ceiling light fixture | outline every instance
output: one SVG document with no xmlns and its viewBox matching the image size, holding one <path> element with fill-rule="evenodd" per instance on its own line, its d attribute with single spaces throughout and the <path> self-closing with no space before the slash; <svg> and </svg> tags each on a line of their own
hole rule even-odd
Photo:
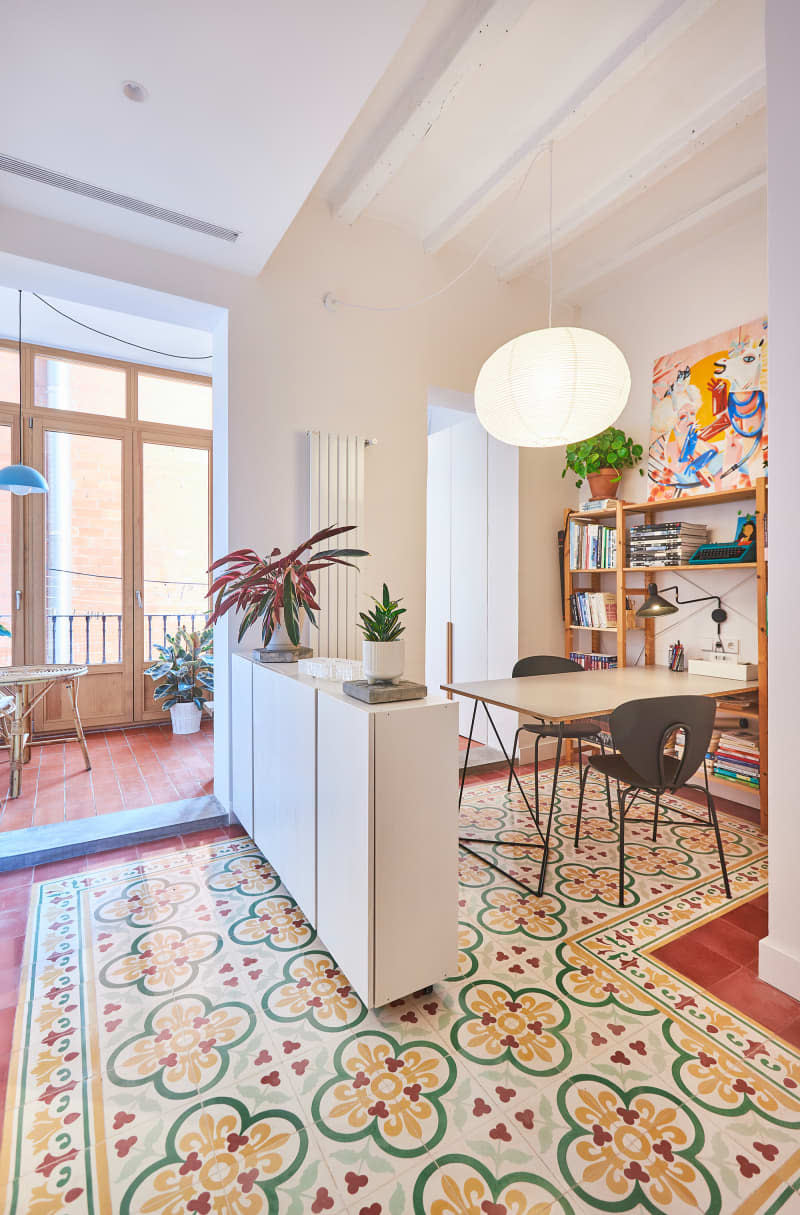
<svg viewBox="0 0 800 1215">
<path fill-rule="evenodd" d="M 22 463 L 7 466 L 0 471 L 0 490 L 6 490 L 18 496 L 25 496 L 32 493 L 46 493 L 50 490 L 46 479 L 35 469 Z M 21 457 L 23 442 L 23 429 L 22 406 L 23 393 L 22 352 L 22 291 L 18 290 L 18 355 L 19 377 L 19 451 Z"/>
<path fill-rule="evenodd" d="M 631 381 L 627 361 L 617 346 L 602 334 L 581 327 L 552 327 L 552 300 L 553 294 L 552 141 L 549 145 L 549 288 L 548 327 L 520 335 L 497 349 L 482 366 L 475 387 L 475 405 L 478 418 L 491 435 L 507 444 L 523 447 L 555 447 L 578 441 L 599 433 L 617 419 L 627 403 Z"/>
<path fill-rule="evenodd" d="M 141 103 L 147 101 L 149 97 L 149 92 L 145 86 L 138 82 L 133 80 L 127 80 L 122 83 L 122 90 L 125 96 L 131 101 Z"/>
</svg>

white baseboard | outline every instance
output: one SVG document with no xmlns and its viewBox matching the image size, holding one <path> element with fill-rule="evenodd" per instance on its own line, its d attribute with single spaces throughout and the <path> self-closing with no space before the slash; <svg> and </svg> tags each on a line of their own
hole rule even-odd
<svg viewBox="0 0 800 1215">
<path fill-rule="evenodd" d="M 776 945 L 769 935 L 759 942 L 759 978 L 789 995 L 795 999 L 800 1001 L 800 954 L 789 952 Z"/>
</svg>

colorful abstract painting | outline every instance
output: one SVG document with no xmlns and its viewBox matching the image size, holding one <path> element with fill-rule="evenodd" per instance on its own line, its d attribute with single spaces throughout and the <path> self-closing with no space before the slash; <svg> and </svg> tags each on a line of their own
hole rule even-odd
<svg viewBox="0 0 800 1215">
<path fill-rule="evenodd" d="M 767 317 L 763 317 L 657 359 L 653 370 L 651 432 L 648 463 L 649 501 L 669 500 L 689 495 L 753 487 L 757 478 L 765 474 L 767 463 Z"/>
</svg>

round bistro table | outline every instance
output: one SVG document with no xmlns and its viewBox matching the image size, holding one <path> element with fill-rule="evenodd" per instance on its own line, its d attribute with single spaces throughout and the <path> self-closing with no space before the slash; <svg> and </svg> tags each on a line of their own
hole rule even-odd
<svg viewBox="0 0 800 1215">
<path fill-rule="evenodd" d="M 35 708 L 54 686 L 63 683 L 71 706 L 76 737 L 81 747 L 87 771 L 92 768 L 78 709 L 78 684 L 81 676 L 87 674 L 87 666 L 68 664 L 44 664 L 0 667 L 0 689 L 13 698 L 13 707 L 0 718 L 0 729 L 9 748 L 10 766 L 8 798 L 17 798 L 21 791 L 22 765 L 30 759 L 30 747 L 33 736 L 32 715 Z"/>
</svg>

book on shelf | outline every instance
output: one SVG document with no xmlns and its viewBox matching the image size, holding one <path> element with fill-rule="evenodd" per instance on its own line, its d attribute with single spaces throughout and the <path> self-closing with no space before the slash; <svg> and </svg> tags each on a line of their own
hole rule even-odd
<svg viewBox="0 0 800 1215">
<path fill-rule="evenodd" d="M 611 593 L 583 591 L 577 591 L 570 594 L 570 605 L 571 621 L 573 625 L 591 628 L 615 628 L 617 624 L 617 610 L 616 595 Z"/>
<path fill-rule="evenodd" d="M 617 499 L 613 498 L 592 498 L 581 504 L 580 509 L 581 512 L 588 512 L 598 510 L 615 510 L 617 503 Z"/>
<path fill-rule="evenodd" d="M 617 668 L 617 656 L 613 655 L 596 653 L 588 653 L 577 651 L 571 651 L 569 655 L 570 660 L 577 662 L 587 670 L 608 670 Z"/>
<path fill-rule="evenodd" d="M 708 540 L 708 528 L 704 525 L 694 525 L 679 521 L 664 524 L 640 525 L 629 528 L 627 534 L 628 566 L 642 568 L 651 565 L 685 564 L 700 545 Z"/>
<path fill-rule="evenodd" d="M 602 569 L 612 569 L 616 567 L 616 528 L 597 523 L 586 523 L 571 519 L 569 529 L 569 550 L 570 568 L 591 570 Z"/>
</svg>

